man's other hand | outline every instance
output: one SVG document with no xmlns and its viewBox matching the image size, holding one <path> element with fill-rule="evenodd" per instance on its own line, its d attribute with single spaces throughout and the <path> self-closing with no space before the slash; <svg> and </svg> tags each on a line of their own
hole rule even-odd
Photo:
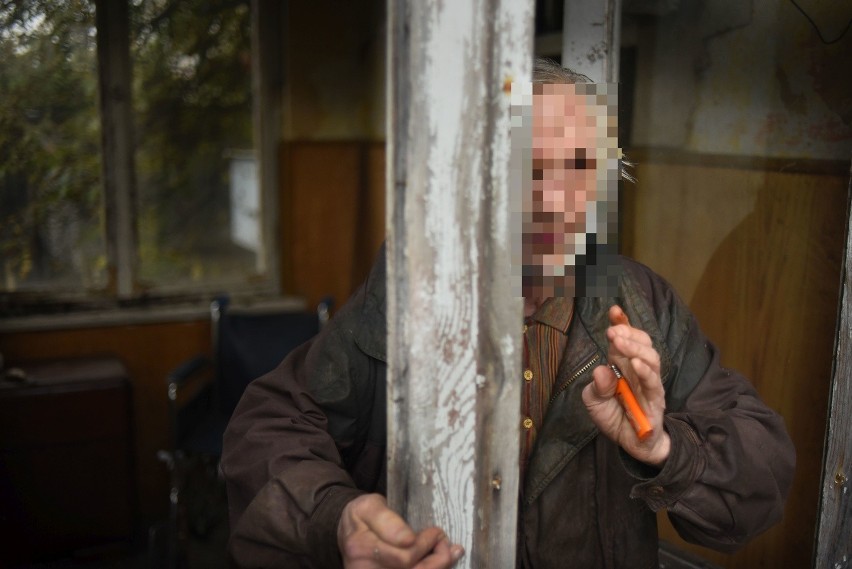
<svg viewBox="0 0 852 569">
<path fill-rule="evenodd" d="M 384 568 L 445 569 L 453 566 L 465 552 L 460 545 L 451 544 L 443 531 L 436 527 L 428 528 L 417 533 L 397 514 L 388 508 L 385 498 L 378 494 L 365 494 L 349 502 L 343 510 L 337 532 L 338 544 L 346 569 L 365 569 Z"/>
<path fill-rule="evenodd" d="M 653 433 L 644 440 L 639 439 L 616 395 L 617 377 L 609 366 L 598 366 L 593 373 L 593 381 L 584 388 L 582 397 L 593 421 L 602 433 L 617 443 L 629 454 L 638 460 L 657 467 L 662 467 L 668 457 L 670 449 L 670 439 L 663 426 L 663 417 L 665 409 L 665 395 L 660 375 L 660 358 L 647 333 L 630 325 L 622 309 L 618 306 L 612 306 L 608 313 L 611 325 L 606 332 L 609 343 L 608 360 L 621 370 L 651 424 Z"/>
</svg>

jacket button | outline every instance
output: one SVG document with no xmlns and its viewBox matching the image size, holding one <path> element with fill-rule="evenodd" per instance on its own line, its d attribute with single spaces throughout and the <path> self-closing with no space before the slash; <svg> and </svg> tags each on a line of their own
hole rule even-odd
<svg viewBox="0 0 852 569">
<path fill-rule="evenodd" d="M 528 369 L 523 372 L 523 374 L 524 380 L 528 382 L 532 380 L 533 378 L 533 372 Z"/>
<path fill-rule="evenodd" d="M 533 425 L 533 421 L 529 418 L 525 418 L 523 421 L 523 425 L 525 429 L 531 429 Z"/>
</svg>

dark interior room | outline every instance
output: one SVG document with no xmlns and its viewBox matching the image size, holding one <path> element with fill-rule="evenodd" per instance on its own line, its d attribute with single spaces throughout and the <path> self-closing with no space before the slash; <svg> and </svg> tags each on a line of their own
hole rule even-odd
<svg viewBox="0 0 852 569">
<path fill-rule="evenodd" d="M 232 568 L 226 548 L 231 527 L 222 465 L 223 433 L 249 382 L 277 367 L 283 358 L 331 324 L 367 277 L 391 229 L 400 223 L 398 166 L 406 161 L 406 133 L 429 129 L 413 120 L 405 132 L 392 80 L 407 73 L 404 48 L 450 86 L 457 58 L 473 58 L 478 35 L 457 52 L 417 34 L 445 24 L 427 14 L 463 8 L 419 0 L 7 0 L 0 7 L 0 568 Z M 656 515 L 661 569 L 848 568 L 852 554 L 848 423 L 852 398 L 849 281 L 850 161 L 852 154 L 852 4 L 827 0 L 464 0 L 486 43 L 511 27 L 491 12 L 517 6 L 529 15 L 529 42 L 503 58 L 481 55 L 484 67 L 542 57 L 586 72 L 594 83 L 618 83 L 617 148 L 632 165 L 617 187 L 618 252 L 649 267 L 672 285 L 721 354 L 721 364 L 748 378 L 762 401 L 781 416 L 796 452 L 795 471 L 781 520 L 734 552 L 719 552 L 683 539 L 662 508 Z M 437 89 L 415 75 L 410 82 L 412 112 Z M 411 193 L 405 207 L 433 207 L 429 195 Z M 495 490 L 514 487 L 505 475 L 488 479 Z M 398 39 L 411 29 L 411 46 Z"/>
</svg>

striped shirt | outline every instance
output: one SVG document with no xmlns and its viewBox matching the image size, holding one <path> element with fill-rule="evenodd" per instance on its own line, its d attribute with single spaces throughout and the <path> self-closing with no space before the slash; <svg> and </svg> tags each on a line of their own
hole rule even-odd
<svg viewBox="0 0 852 569">
<path fill-rule="evenodd" d="M 522 425 L 521 429 L 520 462 L 522 488 L 525 471 L 540 427 L 543 421 L 549 405 L 561 359 L 567 345 L 567 333 L 573 314 L 573 298 L 551 298 L 546 300 L 531 317 L 526 318 L 524 323 L 522 387 L 521 403 Z"/>
</svg>

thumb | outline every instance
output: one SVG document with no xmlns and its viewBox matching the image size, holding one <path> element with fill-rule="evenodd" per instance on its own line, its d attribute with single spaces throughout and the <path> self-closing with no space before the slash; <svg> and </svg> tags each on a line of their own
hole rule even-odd
<svg viewBox="0 0 852 569">
<path fill-rule="evenodd" d="M 593 371 L 593 380 L 589 386 L 592 395 L 594 399 L 602 401 L 614 397 L 616 391 L 617 379 L 614 372 L 607 366 L 600 365 Z"/>
</svg>

